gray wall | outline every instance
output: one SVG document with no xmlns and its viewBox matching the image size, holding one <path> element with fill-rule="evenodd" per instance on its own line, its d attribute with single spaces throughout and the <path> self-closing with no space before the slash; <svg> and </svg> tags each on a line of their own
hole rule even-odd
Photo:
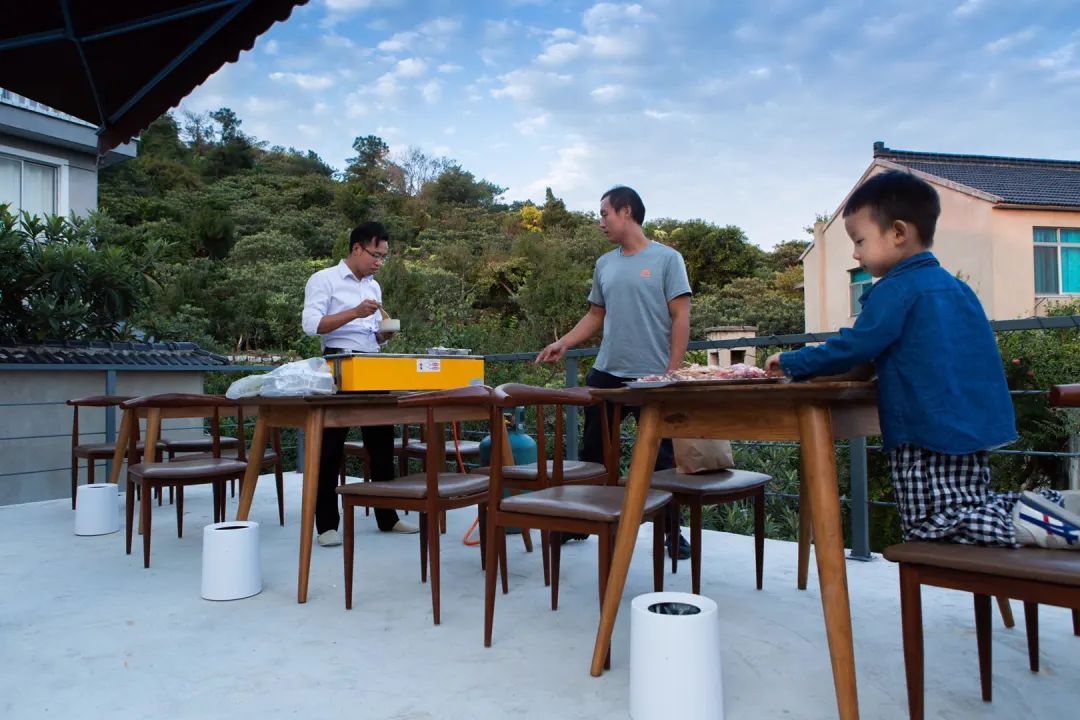
<svg viewBox="0 0 1080 720">
<path fill-rule="evenodd" d="M 105 371 L 0 371 L 0 457 L 0 505 L 30 502 L 70 496 L 70 456 L 73 409 L 65 404 L 66 399 L 105 393 Z M 118 372 L 116 394 L 136 396 L 166 392 L 203 392 L 202 373 L 172 372 Z M 82 408 L 80 412 L 80 443 L 105 442 L 106 411 L 117 413 L 115 427 L 119 429 L 119 411 L 100 408 Z M 175 428 L 168 436 L 178 438 L 201 436 L 202 430 L 175 430 L 200 425 L 200 419 L 170 419 L 163 422 L 164 429 Z M 105 465 L 103 461 L 97 465 L 95 481 L 105 480 Z M 86 463 L 80 463 L 80 484 L 86 482 Z M 20 407 L 12 403 L 28 403 Z"/>
</svg>

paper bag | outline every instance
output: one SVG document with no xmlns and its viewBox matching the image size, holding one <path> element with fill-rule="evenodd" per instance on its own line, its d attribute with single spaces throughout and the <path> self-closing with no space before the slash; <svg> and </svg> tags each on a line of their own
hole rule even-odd
<svg viewBox="0 0 1080 720">
<path fill-rule="evenodd" d="M 731 443 L 727 440 L 699 439 L 673 439 L 674 453 L 677 472 L 684 474 L 693 474 L 724 470 L 734 467 Z"/>
</svg>

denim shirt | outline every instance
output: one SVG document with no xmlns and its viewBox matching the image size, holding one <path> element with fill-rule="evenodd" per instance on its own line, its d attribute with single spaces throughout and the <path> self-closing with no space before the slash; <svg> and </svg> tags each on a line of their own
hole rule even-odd
<svg viewBox="0 0 1080 720">
<path fill-rule="evenodd" d="M 995 338 L 979 300 L 969 287 L 942 268 L 932 253 L 924 252 L 903 260 L 862 294 L 862 310 L 853 327 L 840 330 L 840 336 L 818 345 L 780 354 L 780 364 L 786 374 L 796 379 L 843 373 L 862 363 L 873 362 L 878 374 L 879 415 L 885 449 L 907 444 L 946 454 L 961 455 L 1005 445 L 1016 439 L 1015 415 Z"/>
</svg>

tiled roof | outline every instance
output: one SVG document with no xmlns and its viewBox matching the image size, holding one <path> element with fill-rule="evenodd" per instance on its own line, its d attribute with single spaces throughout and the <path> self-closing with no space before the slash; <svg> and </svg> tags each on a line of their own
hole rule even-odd
<svg viewBox="0 0 1080 720">
<path fill-rule="evenodd" d="M 187 342 L 146 343 L 124 342 L 48 341 L 37 344 L 0 341 L 0 364 L 83 365 L 115 365 L 168 367 L 189 366 L 224 366 L 230 364 L 228 359 L 199 348 L 196 344 Z"/>
<path fill-rule="evenodd" d="M 874 158 L 888 161 L 996 196 L 1002 203 L 1035 206 L 1080 207 L 1080 162 L 1071 161 L 936 153 L 893 150 L 879 142 L 874 144 Z"/>
</svg>

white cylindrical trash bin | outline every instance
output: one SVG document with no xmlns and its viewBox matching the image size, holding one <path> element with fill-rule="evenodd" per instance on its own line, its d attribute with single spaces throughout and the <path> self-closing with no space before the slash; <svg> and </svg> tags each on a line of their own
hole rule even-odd
<svg viewBox="0 0 1080 720">
<path fill-rule="evenodd" d="M 235 521 L 211 524 L 204 527 L 203 542 L 201 596 L 209 600 L 235 600 L 255 595 L 262 591 L 261 568 L 259 545 L 259 526 L 257 522 Z"/>
<path fill-rule="evenodd" d="M 110 483 L 94 483 L 77 487 L 77 501 L 75 515 L 75 535 L 84 536 L 102 535 L 117 532 L 120 526 L 118 495 L 117 485 Z"/>
<path fill-rule="evenodd" d="M 633 599 L 631 607 L 630 670 L 630 715 L 633 720 L 722 720 L 724 716 L 717 603 L 707 598 L 689 593 L 661 592 L 641 595 Z"/>
</svg>

